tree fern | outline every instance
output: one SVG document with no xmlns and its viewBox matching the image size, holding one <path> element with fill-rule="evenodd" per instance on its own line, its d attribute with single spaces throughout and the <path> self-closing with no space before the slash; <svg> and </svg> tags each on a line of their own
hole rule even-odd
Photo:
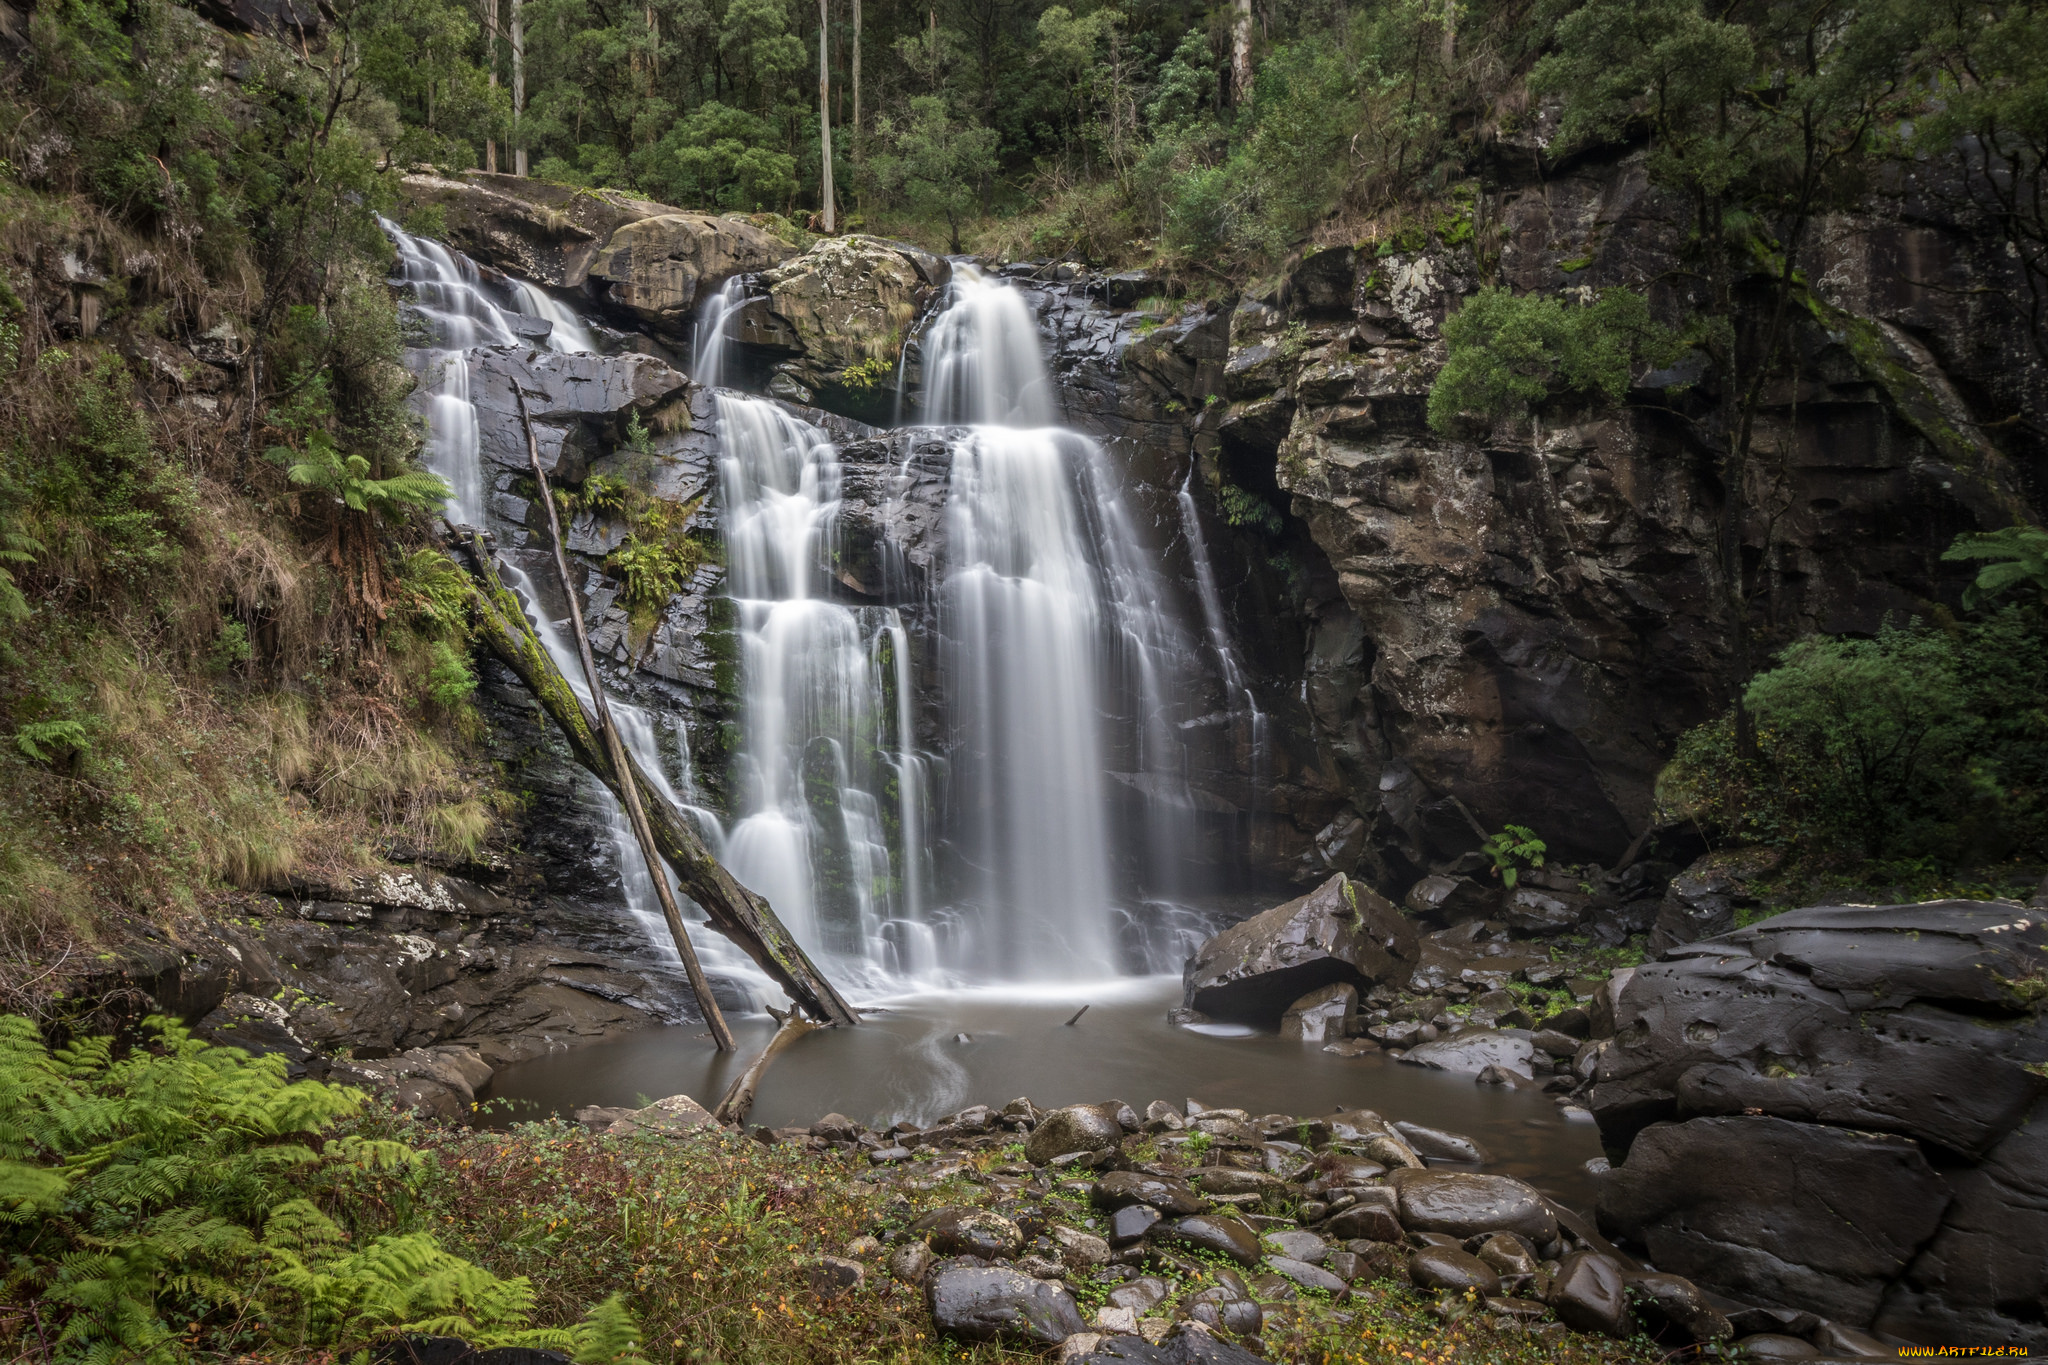
<svg viewBox="0 0 2048 1365">
<path fill-rule="evenodd" d="M 2011 588 L 2030 585 L 2048 601 L 2048 530 L 2031 526 L 2011 526 L 1992 533 L 1960 535 L 1942 557 L 1946 561 L 1988 561 L 1964 593 L 1964 606 L 1971 611 Z"/>
</svg>

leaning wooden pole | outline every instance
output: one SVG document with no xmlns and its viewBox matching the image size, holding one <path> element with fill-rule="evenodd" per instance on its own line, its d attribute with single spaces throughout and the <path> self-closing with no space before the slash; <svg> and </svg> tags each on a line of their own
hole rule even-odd
<svg viewBox="0 0 2048 1365">
<path fill-rule="evenodd" d="M 858 1015 L 814 965 L 765 900 L 734 879 L 706 847 L 693 820 L 653 782 L 627 750 L 623 769 L 613 762 L 594 715 L 583 706 L 528 621 L 520 601 L 500 580 L 492 554 L 478 531 L 457 532 L 450 533 L 468 554 L 477 589 L 472 601 L 473 623 L 479 642 L 513 673 L 561 730 L 577 762 L 606 784 L 623 803 L 627 784 L 638 792 L 656 845 L 688 896 L 706 913 L 715 929 L 741 947 L 804 1011 L 825 1024 L 858 1024 Z"/>
<path fill-rule="evenodd" d="M 575 586 L 571 580 L 557 512 L 537 446 L 524 396 L 515 381 L 513 386 L 541 504 L 545 512 L 557 572 L 569 606 L 572 630 L 598 725 L 612 766 L 621 773 L 627 769 L 626 755 L 591 651 Z M 735 1040 L 709 987 L 669 884 L 667 871 L 652 836 L 636 784 L 622 783 L 619 795 L 655 889 L 659 904 L 691 987 L 719 1052 L 736 1051 Z"/>
</svg>

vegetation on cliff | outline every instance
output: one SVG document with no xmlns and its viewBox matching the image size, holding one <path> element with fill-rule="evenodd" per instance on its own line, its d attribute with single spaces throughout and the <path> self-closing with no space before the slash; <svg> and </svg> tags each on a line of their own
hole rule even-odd
<svg viewBox="0 0 2048 1365">
<path fill-rule="evenodd" d="M 87 3 L 39 5 L 0 59 L 0 122 L 11 148 L 0 175 L 0 598 L 0 990 L 18 1006 L 47 1012 L 66 978 L 92 963 L 86 947 L 125 912 L 174 917 L 226 886 L 271 886 L 294 874 L 367 862 L 395 845 L 459 858 L 475 852 L 505 799 L 467 752 L 475 724 L 461 608 L 446 590 L 453 567 L 424 547 L 417 519 L 441 500 L 440 482 L 417 469 L 398 324 L 384 281 L 389 253 L 374 213 L 391 202 L 383 106 L 345 51 L 319 56 L 228 36 L 192 12 L 164 3 Z"/>
</svg>

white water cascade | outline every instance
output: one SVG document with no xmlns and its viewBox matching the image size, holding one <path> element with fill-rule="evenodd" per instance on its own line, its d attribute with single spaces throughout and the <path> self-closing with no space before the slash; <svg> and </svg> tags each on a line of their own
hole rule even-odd
<svg viewBox="0 0 2048 1365">
<path fill-rule="evenodd" d="M 927 413 L 934 422 L 974 424 L 954 441 L 947 518 L 949 568 L 941 608 L 952 777 L 950 818 L 973 883 L 962 896 L 975 905 L 976 956 L 1023 978 L 1069 980 L 1162 963 L 1133 962 L 1116 929 L 1132 917 L 1134 894 L 1170 901 L 1179 895 L 1194 802 L 1185 777 L 1185 749 L 1172 729 L 1180 687 L 1193 672 L 1192 644 L 1172 609 L 1165 583 L 1135 526 L 1106 451 L 1089 438 L 1051 425 L 1055 398 L 1033 319 L 1018 291 L 968 266 L 957 266 L 951 304 L 930 329 L 926 343 Z"/>
<path fill-rule="evenodd" d="M 408 354 L 408 364 L 422 380 L 418 403 L 427 428 L 426 463 L 451 484 L 448 518 L 460 525 L 483 526 L 485 519 L 485 479 L 471 379 L 473 353 L 479 347 L 517 347 L 542 330 L 533 321 L 548 321 L 545 348 L 560 353 L 593 352 L 598 344 L 589 325 L 566 304 L 518 279 L 489 282 L 470 259 L 430 240 L 415 238 L 387 220 L 383 225 L 398 251 L 401 277 L 430 344 Z M 617 698 L 608 699 L 626 746 L 672 802 L 692 815 L 716 853 L 723 844 L 717 815 L 702 807 L 694 786 L 686 731 L 674 725 L 674 772 L 657 734 L 666 719 Z M 678 975 L 682 970 L 649 874 L 622 808 L 607 790 L 603 794 L 623 898 L 656 965 Z M 566 620 L 554 620 L 539 608 L 547 597 L 514 562 L 500 559 L 500 574 L 522 599 L 531 623 L 558 670 L 585 704 L 592 702 Z M 704 930 L 692 936 L 708 972 L 756 990 L 773 989 L 754 963 L 723 938 Z M 687 899 L 678 896 L 687 917 L 702 916 Z"/>
<path fill-rule="evenodd" d="M 835 575 L 844 466 L 828 433 L 778 403 L 717 387 L 721 511 L 739 647 L 742 722 L 732 770 L 729 832 L 696 794 L 683 727 L 667 714 L 613 699 L 624 739 L 742 881 L 768 897 L 790 929 L 842 984 L 861 992 L 998 980 L 1068 982 L 1178 965 L 1179 944 L 1158 933 L 1160 904 L 1180 900 L 1196 809 L 1177 723 L 1190 714 L 1189 680 L 1219 666 L 1233 704 L 1250 693 L 1227 637 L 1199 526 L 1187 525 L 1213 664 L 1180 619 L 1103 446 L 1055 424 L 1058 404 L 1032 315 L 1018 291 L 963 264 L 923 339 L 926 429 L 901 435 L 899 482 L 909 478 L 913 446 L 942 434 L 950 464 L 943 517 L 944 568 L 926 605 L 874 606 L 844 595 Z M 413 354 L 429 429 L 428 462 L 455 487 L 451 518 L 481 525 L 488 495 L 469 383 L 475 348 L 545 345 L 563 353 L 595 350 L 595 332 L 572 308 L 530 284 L 488 277 L 463 257 L 387 224 L 431 346 Z M 707 385 L 733 377 L 744 283 L 734 279 L 704 303 L 692 373 Z M 656 960 L 675 962 L 646 872 L 619 812 L 612 822 L 624 898 Z M 537 606 L 552 597 L 505 564 L 557 665 L 581 693 L 581 671 L 565 626 Z M 699 944 L 713 974 L 761 988 L 759 973 L 721 938 Z"/>
</svg>

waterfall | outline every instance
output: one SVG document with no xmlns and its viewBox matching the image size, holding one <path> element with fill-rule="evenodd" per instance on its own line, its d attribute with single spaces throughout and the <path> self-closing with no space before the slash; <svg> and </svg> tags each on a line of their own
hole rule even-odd
<svg viewBox="0 0 2048 1365">
<path fill-rule="evenodd" d="M 1192 465 L 1177 494 L 1177 504 L 1196 580 L 1197 594 L 1203 613 L 1206 632 L 1219 669 L 1233 717 L 1243 713 L 1249 719 L 1252 790 L 1256 792 L 1263 774 L 1266 716 L 1260 710 L 1232 642 L 1220 594 L 1192 490 L 1194 472 Z M 1241 700 L 1245 711 L 1238 711 Z"/>
<path fill-rule="evenodd" d="M 1195 802 L 1185 779 L 1185 748 L 1172 729 L 1181 682 L 1192 673 L 1191 646 L 1171 607 L 1167 588 L 1136 529 L 1105 449 L 1082 435 L 1050 426 L 1054 399 L 1034 320 L 1017 291 L 963 264 L 955 269 L 952 301 L 929 330 L 925 345 L 926 409 L 935 421 L 975 424 L 954 440 L 942 610 L 955 836 L 973 873 L 980 958 L 1010 975 L 1041 979 L 1109 975 L 1135 964 L 1117 950 L 1115 926 L 1129 917 L 1129 895 L 1172 897 L 1186 890 L 1180 883 Z M 1134 829 L 1112 812 L 1110 781 L 1123 783 L 1142 813 Z M 1117 877 L 1118 852 L 1137 875 Z"/>
<path fill-rule="evenodd" d="M 739 651 L 741 727 L 733 758 L 729 831 L 696 794 L 685 733 L 661 710 L 612 700 L 622 739 L 744 883 L 768 897 L 792 932 L 846 984 L 873 989 L 985 980 L 1068 981 L 1177 966 L 1181 925 L 1159 907 L 1182 896 L 1197 807 L 1180 726 L 1193 713 L 1190 683 L 1209 669 L 1202 635 L 1186 630 L 1108 448 L 1055 424 L 1058 404 L 1030 307 L 1019 292 L 963 263 L 923 335 L 924 411 L 935 426 L 899 436 L 902 461 L 883 473 L 892 500 L 912 486 L 912 447 L 949 452 L 940 568 L 927 602 L 907 593 L 900 548 L 882 570 L 895 605 L 868 605 L 842 590 L 838 525 L 846 469 L 828 433 L 780 404 L 731 390 L 746 283 L 729 279 L 700 309 L 691 370 L 714 394 L 720 452 L 718 492 Z M 594 351 L 596 331 L 567 304 L 531 285 L 486 274 L 461 256 L 387 224 L 429 346 L 410 354 L 429 431 L 428 460 L 454 487 L 450 516 L 483 525 L 489 511 L 469 379 L 476 348 L 545 345 L 560 352 Z M 648 876 L 620 812 L 612 811 L 623 898 L 656 958 L 675 963 Z M 1229 641 L 1199 525 L 1185 524 L 1212 653 L 1233 701 L 1250 693 Z M 537 607 L 546 597 L 507 563 L 543 642 L 580 695 L 582 675 L 565 625 Z M 715 975 L 760 986 L 759 972 L 720 939 L 699 945 Z M 934 678 L 940 695 L 919 696 L 920 679 Z"/>
<path fill-rule="evenodd" d="M 482 527 L 485 522 L 485 480 L 471 386 L 471 355 L 478 347 L 513 347 L 544 330 L 547 349 L 563 353 L 594 352 L 596 340 L 587 323 L 563 302 L 523 281 L 503 279 L 504 304 L 493 297 L 493 285 L 469 258 L 430 240 L 415 238 L 387 220 L 382 225 L 399 253 L 400 282 L 410 294 L 410 307 L 427 333 L 428 347 L 408 353 L 408 364 L 421 379 L 420 410 L 426 424 L 426 463 L 451 484 L 448 517 L 459 524 Z M 623 897 L 642 938 L 662 969 L 680 974 L 680 963 L 643 857 L 618 800 L 591 779 L 603 796 Z M 715 814 L 701 806 L 692 782 L 686 735 L 676 726 L 681 786 L 675 785 L 658 741 L 656 723 L 642 708 L 609 698 L 623 743 L 670 800 L 693 817 L 715 853 L 723 847 L 723 833 Z M 543 596 L 517 564 L 501 560 L 501 574 L 518 595 L 551 660 L 586 706 L 592 700 L 566 621 L 554 621 L 538 608 Z M 772 988 L 755 963 L 722 937 L 700 932 L 694 938 L 708 974 L 760 990 Z M 687 917 L 701 918 L 701 910 L 678 894 Z"/>
</svg>

